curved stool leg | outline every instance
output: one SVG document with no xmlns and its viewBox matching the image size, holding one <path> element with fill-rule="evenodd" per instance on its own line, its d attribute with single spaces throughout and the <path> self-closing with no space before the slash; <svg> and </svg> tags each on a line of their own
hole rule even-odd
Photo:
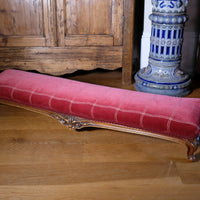
<svg viewBox="0 0 200 200">
<path fill-rule="evenodd" d="M 197 149 L 199 145 L 199 143 L 200 137 L 199 137 L 193 141 L 188 141 L 187 140 L 186 145 L 188 149 L 187 156 L 188 156 L 188 160 L 193 161 L 195 161 L 196 158 L 194 154 Z"/>
</svg>

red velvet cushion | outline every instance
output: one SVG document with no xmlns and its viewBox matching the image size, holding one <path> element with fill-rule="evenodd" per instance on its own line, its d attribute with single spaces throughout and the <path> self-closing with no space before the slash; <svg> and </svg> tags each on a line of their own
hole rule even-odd
<svg viewBox="0 0 200 200">
<path fill-rule="evenodd" d="M 140 128 L 151 131 L 167 135 L 184 139 L 195 139 L 200 133 L 199 129 L 200 121 L 200 99 L 174 97 L 138 92 L 96 85 L 55 77 L 33 73 L 16 70 L 6 70 L 0 74 L 0 98 L 13 101 L 18 103 L 62 113 L 100 121 L 114 123 L 136 128 Z"/>
</svg>

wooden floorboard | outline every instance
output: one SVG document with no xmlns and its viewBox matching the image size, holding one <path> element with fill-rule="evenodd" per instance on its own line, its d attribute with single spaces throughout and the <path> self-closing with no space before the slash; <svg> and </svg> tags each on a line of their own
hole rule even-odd
<svg viewBox="0 0 200 200">
<path fill-rule="evenodd" d="M 69 130 L 57 121 L 46 116 L 17 108 L 0 104 L 0 200 L 52 200 L 57 199 L 76 200 L 80 199 L 87 200 L 141 200 L 145 199 L 152 200 L 167 200 L 171 199 L 178 200 L 198 200 L 200 193 L 200 161 L 193 163 L 186 161 L 186 150 L 185 146 L 157 139 L 114 131 L 99 129 L 86 129 L 79 131 Z M 91 72 L 80 74 L 69 75 L 68 78 L 98 84 L 111 86 L 120 88 L 133 89 L 133 85 L 127 87 L 121 85 L 121 71 L 107 72 L 101 72 Z M 189 96 L 191 97 L 200 98 L 200 89 L 197 87 Z M 198 149 L 197 154 L 198 160 L 200 160 L 200 152 Z"/>
</svg>

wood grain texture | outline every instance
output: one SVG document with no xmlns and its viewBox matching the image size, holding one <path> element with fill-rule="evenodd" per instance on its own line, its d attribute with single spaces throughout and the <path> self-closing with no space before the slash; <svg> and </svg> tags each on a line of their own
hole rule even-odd
<svg viewBox="0 0 200 200">
<path fill-rule="evenodd" d="M 10 37 L 0 37 L 0 47 L 25 47 L 29 46 L 34 47 L 42 47 L 46 46 L 46 42 L 44 37 L 35 37 L 29 36 L 25 37 L 19 36 L 14 36 Z"/>
<path fill-rule="evenodd" d="M 21 47 L 21 46 L 28 47 L 32 46 L 36 47 L 51 46 L 56 46 L 55 12 L 55 0 L 40 0 L 36 1 L 34 0 L 30 1 L 14 0 L 7 0 L 9 1 L 1 0 L 0 19 L 0 47 L 14 47 L 12 46 Z"/>
<path fill-rule="evenodd" d="M 0 12 L 0 35 L 13 36 L 20 36 L 29 35 L 42 36 L 43 34 L 43 17 L 42 4 L 42 0 L 38 0 L 36 1 L 32 0 L 28 1 L 16 0 L 1 0 L 0 5 L 1 3 Z"/>
<path fill-rule="evenodd" d="M 75 48 L 20 48 L 22 49 L 16 48 L 9 48 L 0 49 L 0 60 L 1 70 L 15 67 L 19 69 L 28 70 L 36 70 L 43 73 L 48 73 L 56 75 L 62 75 L 60 74 L 70 73 L 74 72 L 78 70 L 90 70 L 98 68 L 103 68 L 112 70 L 121 67 L 122 63 L 122 47 L 77 47 Z"/>
<path fill-rule="evenodd" d="M 64 9 L 58 9 L 64 11 L 58 11 L 59 21 L 62 19 L 64 25 L 62 28 L 62 33 L 64 27 L 65 31 L 64 37 L 65 39 L 65 46 L 111 46 L 115 45 L 117 46 L 122 45 L 122 40 L 123 18 L 123 0 L 107 0 L 99 1 L 95 0 L 85 1 L 87 0 L 81 1 L 73 1 L 67 0 L 69 1 L 64 1 L 64 4 L 60 3 L 62 1 L 57 1 L 59 2 L 58 6 Z M 59 14 L 59 13 L 63 12 L 63 14 Z M 63 34 L 60 35 L 63 37 Z"/>
<path fill-rule="evenodd" d="M 56 0 L 43 0 L 43 4 L 44 22 L 44 35 L 46 39 L 46 46 L 57 46 L 57 40 L 56 23 Z"/>
<path fill-rule="evenodd" d="M 134 1 L 130 0 L 74 0 L 32 0 L 28 1 L 18 0 L 1 0 L 0 17 L 0 52 L 3 52 L 0 61 L 1 66 L 0 70 L 11 68 L 17 68 L 25 70 L 37 70 L 40 72 L 56 75 L 74 72 L 78 70 L 90 70 L 100 68 L 111 70 L 123 67 L 123 78 L 125 84 L 131 83 L 132 75 L 132 45 Z M 33 59 L 32 52 L 34 48 L 42 51 L 43 57 L 40 52 Z M 69 57 L 69 51 L 73 59 Z M 57 54 L 62 51 L 60 56 Z M 73 55 L 77 56 L 76 60 Z M 50 59 L 48 55 L 51 55 Z"/>
<path fill-rule="evenodd" d="M 162 200 L 174 199 L 175 196 L 177 200 L 189 199 L 194 200 L 198 199 L 199 191 L 198 185 L 179 185 L 179 181 L 172 178 L 164 179 L 155 178 L 153 183 L 151 179 L 135 180 L 135 182 L 127 180 L 118 181 L 114 182 L 103 182 L 91 183 L 64 185 L 59 186 L 55 185 L 47 186 L 39 186 L 35 185 L 31 186 L 0 186 L 0 196 L 2 196 L 2 199 L 12 199 L 14 195 L 16 199 L 27 200 L 33 200 L 37 199 L 44 200 L 66 199 L 75 200 L 79 199 L 84 200 L 92 199 L 99 200 L 108 200 L 113 199 L 120 200 L 125 199 L 130 200 L 137 199 L 141 200 L 146 199 L 153 200 L 157 200 L 164 199 Z"/>
<path fill-rule="evenodd" d="M 108 35 L 72 35 L 65 38 L 65 46 L 113 46 L 113 37 Z"/>
<path fill-rule="evenodd" d="M 105 200 L 115 199 L 120 200 L 148 199 L 149 200 L 167 200 L 171 199 L 182 200 L 198 200 L 200 193 L 199 189 L 200 181 L 199 161 L 195 163 L 188 163 L 185 158 L 184 152 L 186 147 L 177 144 L 157 139 L 112 131 L 99 129 L 86 129 L 82 131 L 71 131 L 67 129 L 54 119 L 32 112 L 10 106 L 0 105 L 0 199 L 41 200 L 67 199 L 74 200 L 81 199 L 86 200 L 90 199 Z M 109 72 L 97 71 L 95 72 L 79 73 L 65 77 L 70 79 L 133 90 L 133 86 L 121 86 L 121 71 L 115 71 Z M 195 84 L 196 88 L 188 97 L 200 98 L 200 90 L 199 85 Z"/>
<path fill-rule="evenodd" d="M 112 32 L 114 39 L 114 45 L 119 46 L 119 45 L 123 45 L 123 27 L 125 10 L 124 9 L 124 0 L 113 0 L 112 5 Z"/>
<path fill-rule="evenodd" d="M 65 46 L 65 42 L 64 40 L 66 33 L 66 22 L 65 24 L 66 16 L 65 8 L 66 6 L 66 1 L 62 0 L 57 0 L 56 3 L 56 9 L 57 25 L 56 23 L 57 31 L 57 37 L 58 45 L 59 47 L 63 47 Z"/>
<path fill-rule="evenodd" d="M 112 20 L 111 22 L 111 11 L 112 1 L 110 0 L 85 0 L 75 1 L 67 0 L 66 3 L 66 21 L 67 35 L 90 34 L 110 34 Z"/>
<path fill-rule="evenodd" d="M 132 67 L 133 60 L 132 62 L 133 52 L 133 40 L 134 22 L 134 16 L 135 4 L 135 0 L 124 0 L 124 20 L 123 45 L 123 58 L 122 63 L 123 67 L 122 76 L 122 83 L 126 85 L 128 85 L 132 83 L 132 72 L 133 66 Z"/>
</svg>

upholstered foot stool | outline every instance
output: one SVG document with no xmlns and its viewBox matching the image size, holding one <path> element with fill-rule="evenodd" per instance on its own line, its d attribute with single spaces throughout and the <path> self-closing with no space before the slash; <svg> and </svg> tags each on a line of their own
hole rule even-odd
<svg viewBox="0 0 200 200">
<path fill-rule="evenodd" d="M 79 129 L 85 127 L 96 127 L 103 128 L 159 138 L 187 145 L 188 150 L 187 156 L 189 160 L 194 161 L 195 159 L 194 153 L 199 145 L 200 128 L 200 99 L 190 98 L 173 97 L 132 91 L 85 83 L 51 76 L 16 70 L 5 70 L 0 75 L 0 102 L 6 104 L 17 106 L 42 113 L 57 119 L 63 124 L 70 128 Z"/>
</svg>

